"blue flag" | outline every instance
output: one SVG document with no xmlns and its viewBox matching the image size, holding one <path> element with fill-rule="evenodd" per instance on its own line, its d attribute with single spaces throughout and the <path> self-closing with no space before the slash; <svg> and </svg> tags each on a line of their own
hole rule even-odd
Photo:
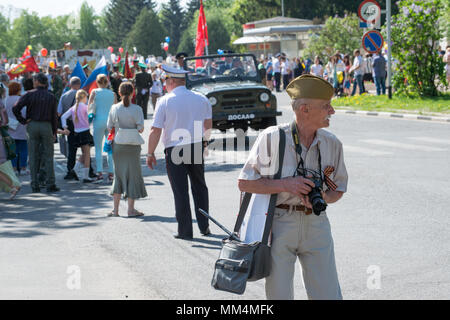
<svg viewBox="0 0 450 320">
<path fill-rule="evenodd" d="M 79 61 L 77 61 L 77 63 L 70 77 L 76 76 L 80 78 L 82 85 L 87 79 L 87 78 Z"/>
</svg>

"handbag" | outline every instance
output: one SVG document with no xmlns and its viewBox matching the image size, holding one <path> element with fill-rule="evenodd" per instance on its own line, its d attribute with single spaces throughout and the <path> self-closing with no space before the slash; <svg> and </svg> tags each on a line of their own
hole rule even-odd
<svg viewBox="0 0 450 320">
<path fill-rule="evenodd" d="M 274 211 L 278 194 L 271 194 L 261 241 L 256 241 L 249 243 L 245 243 L 232 237 L 227 238 L 222 241 L 223 245 L 218 259 L 215 264 L 215 269 L 211 284 L 216 290 L 220 290 L 238 294 L 243 294 L 245 290 L 247 281 L 256 281 L 265 278 L 270 274 L 271 268 L 271 259 L 269 242 L 269 238 L 272 226 Z M 245 193 L 239 212 L 234 229 L 234 234 L 238 234 L 240 230 L 252 197 L 252 193 Z M 275 174 L 274 179 L 280 179 L 284 157 L 286 138 L 284 130 L 279 129 L 280 134 L 279 151 L 279 164 L 277 173 Z"/>
<path fill-rule="evenodd" d="M 15 141 L 9 134 L 7 130 L 8 126 L 4 126 L 0 127 L 0 133 L 3 138 L 3 143 L 5 147 L 6 159 L 9 160 L 16 158 L 16 146 Z"/>
<path fill-rule="evenodd" d="M 119 128 L 119 129 L 115 135 L 114 141 L 116 144 L 135 145 L 141 145 L 145 143 L 144 139 L 142 137 L 138 131 L 137 129 L 127 129 Z"/>
</svg>

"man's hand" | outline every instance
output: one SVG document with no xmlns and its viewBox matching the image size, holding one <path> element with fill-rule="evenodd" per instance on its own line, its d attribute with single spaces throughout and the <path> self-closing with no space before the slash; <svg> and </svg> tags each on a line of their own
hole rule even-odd
<svg viewBox="0 0 450 320">
<path fill-rule="evenodd" d="M 307 196 L 314 186 L 314 182 L 307 178 L 305 178 L 301 176 L 296 176 L 298 177 L 292 177 L 283 179 L 284 181 L 284 186 L 287 192 L 288 192 L 297 196 L 298 196 L 303 199 L 304 196 Z"/>
<path fill-rule="evenodd" d="M 146 162 L 147 166 L 152 170 L 156 167 L 157 162 L 156 161 L 156 156 L 155 158 L 154 154 L 150 154 L 152 155 L 147 155 Z"/>
</svg>

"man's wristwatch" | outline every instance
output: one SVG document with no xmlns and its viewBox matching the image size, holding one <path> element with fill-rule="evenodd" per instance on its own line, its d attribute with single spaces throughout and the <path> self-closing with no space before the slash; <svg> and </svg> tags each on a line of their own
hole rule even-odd
<svg viewBox="0 0 450 320">
<path fill-rule="evenodd" d="M 155 157 L 154 153 L 149 153 L 151 154 L 146 154 L 146 157 Z"/>
</svg>

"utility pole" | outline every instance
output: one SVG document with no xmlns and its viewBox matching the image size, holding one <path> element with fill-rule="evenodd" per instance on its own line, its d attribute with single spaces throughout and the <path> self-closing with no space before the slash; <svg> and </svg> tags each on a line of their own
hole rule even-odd
<svg viewBox="0 0 450 320">
<path fill-rule="evenodd" d="M 388 50 L 387 54 L 388 58 L 387 65 L 388 63 L 387 74 L 387 81 L 388 95 L 389 99 L 392 99 L 392 89 L 391 85 L 392 67 L 392 58 L 391 37 L 391 0 L 387 0 L 386 3 L 386 9 L 387 31 L 387 46 Z"/>
<path fill-rule="evenodd" d="M 282 8 L 282 17 L 284 17 L 284 0 L 281 0 Z"/>
</svg>

